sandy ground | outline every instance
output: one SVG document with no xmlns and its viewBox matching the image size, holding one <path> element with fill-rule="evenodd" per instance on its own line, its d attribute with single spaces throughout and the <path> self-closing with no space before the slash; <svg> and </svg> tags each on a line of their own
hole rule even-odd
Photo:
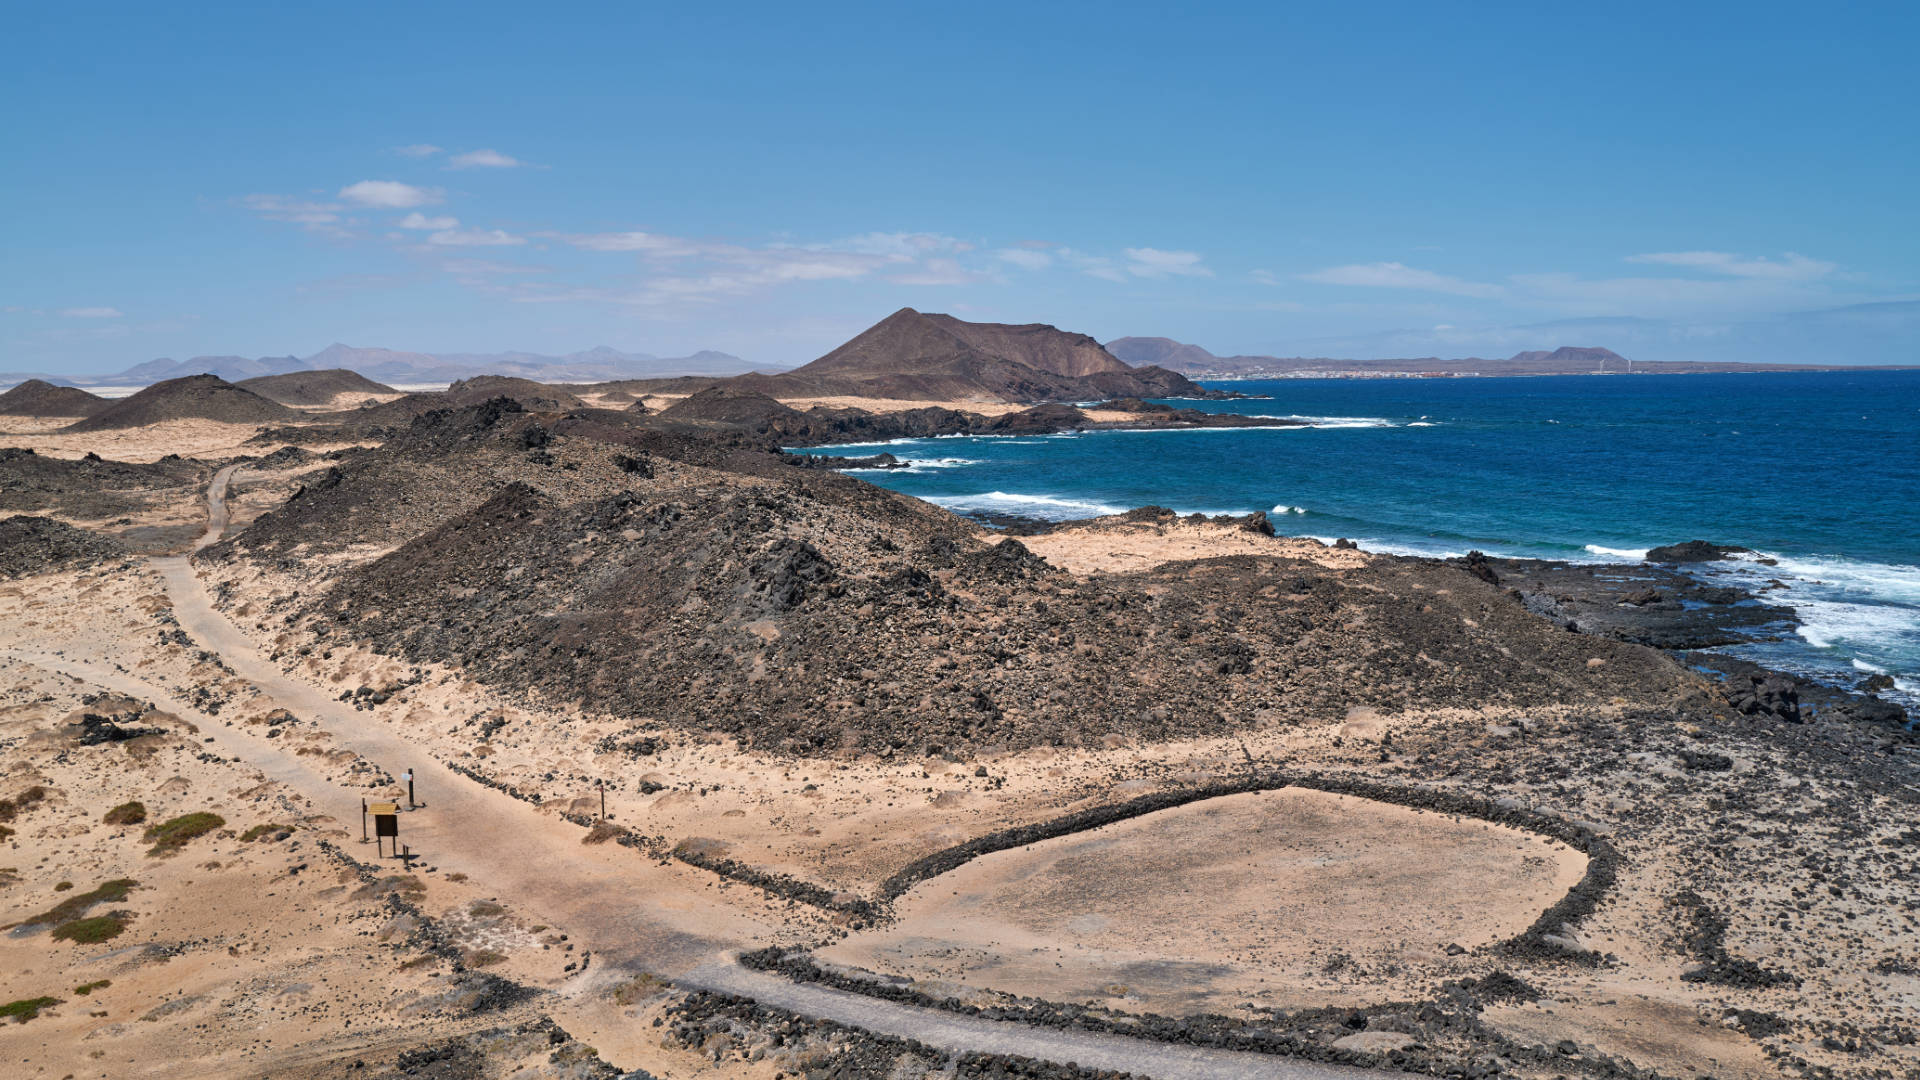
<svg viewBox="0 0 1920 1080">
<path fill-rule="evenodd" d="M 81 417 L 42 417 L 0 416 L 0 437 L 26 435 L 41 435 L 59 430 L 79 421 Z M 0 445 L 21 445 L 13 442 L 5 442 Z"/>
<path fill-rule="evenodd" d="M 537 986 L 557 986 L 572 956 L 540 947 L 544 936 L 469 882 L 377 862 L 346 823 L 240 762 L 203 750 L 196 724 L 175 714 L 142 710 L 95 687 L 13 660 L 0 661 L 0 738 L 8 747 L 0 787 L 10 797 L 37 786 L 49 794 L 16 816 L 0 873 L 0 924 L 18 924 L 0 938 L 0 1002 L 51 996 L 58 1002 L 27 1023 L 0 1028 L 0 1048 L 14 1076 L 113 1076 L 248 1075 L 284 1054 L 410 1037 L 416 1025 L 453 1032 L 496 1021 L 461 1004 L 475 988 L 453 970 L 456 959 Z M 97 945 L 57 941 L 52 926 L 26 921 L 66 899 L 118 878 L 138 882 L 123 900 L 100 904 L 86 915 L 119 914 L 125 931 Z M 225 824 L 170 854 L 153 855 L 144 827 L 195 812 L 216 813 Z M 157 733 L 119 742 L 80 746 L 73 729 L 87 711 L 131 717 Z M 146 824 L 103 824 L 105 812 L 133 800 L 145 806 Z M 426 920 L 439 924 L 452 951 L 438 956 L 412 933 Z M 387 896 L 403 898 L 418 916 L 393 909 Z M 62 585 L 85 591 L 99 583 L 82 579 Z"/>
<path fill-rule="evenodd" d="M 1269 537 L 1232 526 L 1176 520 L 1172 522 L 1127 522 L 1112 517 L 1056 529 L 1046 534 L 1020 538 L 1022 543 L 1054 564 L 1081 575 L 1136 573 L 1168 562 L 1236 555 L 1274 556 L 1303 559 L 1333 570 L 1363 566 L 1372 556 L 1356 550 L 1335 549 L 1310 538 Z"/>
<path fill-rule="evenodd" d="M 288 404 L 288 407 L 302 412 L 320 413 L 355 409 L 368 404 L 379 404 L 398 399 L 407 395 L 401 392 L 383 393 L 379 392 L 350 391 L 337 394 L 325 403 L 312 405 L 302 404 Z"/>
<path fill-rule="evenodd" d="M 1410 978 L 1446 978 L 1475 965 L 1449 961 L 1448 946 L 1472 950 L 1518 934 L 1582 877 L 1587 859 L 1573 850 L 1520 831 L 1345 796 L 1295 789 L 1223 797 L 980 858 L 914 889 L 901 899 L 899 920 L 820 951 L 826 961 L 907 977 L 948 994 L 974 987 L 1171 1014 L 1226 1012 L 1248 1001 L 1268 1008 L 1369 1004 L 1378 999 L 1373 981 L 1345 982 L 1349 967 Z"/>
<path fill-rule="evenodd" d="M 54 457 L 79 458 L 90 452 L 112 460 L 140 463 L 152 462 L 170 454 L 207 459 L 235 456 L 264 454 L 275 448 L 246 442 L 259 432 L 262 426 L 195 419 L 169 421 L 144 427 L 97 432 L 67 434 L 40 425 L 40 421 L 6 418 L 10 422 L 0 425 L 0 447 L 27 447 Z M 321 453 L 333 446 L 307 447 Z"/>
</svg>

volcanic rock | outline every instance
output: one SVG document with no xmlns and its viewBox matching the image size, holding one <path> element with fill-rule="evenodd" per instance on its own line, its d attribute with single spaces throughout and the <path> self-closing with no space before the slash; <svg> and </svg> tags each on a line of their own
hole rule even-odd
<svg viewBox="0 0 1920 1080">
<path fill-rule="evenodd" d="M 1702 540 L 1691 540 L 1684 542 L 1650 549 L 1645 556 L 1645 561 L 1655 563 L 1693 563 L 1723 560 L 1734 556 L 1753 553 L 1749 549 L 1735 546 L 1719 545 Z"/>
<path fill-rule="evenodd" d="M 113 539 L 45 517 L 18 515 L 0 519 L 0 579 L 14 578 L 91 565 L 125 555 L 125 548 Z"/>
<path fill-rule="evenodd" d="M 1730 677 L 1723 686 L 1723 693 L 1730 705 L 1742 714 L 1793 723 L 1801 722 L 1798 685 L 1791 677 L 1776 672 L 1754 672 L 1741 676 Z"/>
</svg>

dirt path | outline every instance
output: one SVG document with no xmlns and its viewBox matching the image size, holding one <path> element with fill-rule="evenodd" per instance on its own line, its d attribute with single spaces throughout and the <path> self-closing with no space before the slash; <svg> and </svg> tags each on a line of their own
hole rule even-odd
<svg viewBox="0 0 1920 1080">
<path fill-rule="evenodd" d="M 439 870 L 466 872 L 531 917 L 565 928 L 593 957 L 586 977 L 576 981 L 575 992 L 588 993 L 630 973 L 654 972 L 685 988 L 729 992 L 801 1014 L 951 1050 L 1014 1054 L 1173 1080 L 1353 1080 L 1397 1074 L 1321 1065 L 1261 1054 L 1214 1050 L 981 1019 L 906 1006 L 749 971 L 731 962 L 734 950 L 763 945 L 777 929 L 712 899 L 712 879 L 677 863 L 664 867 L 618 845 L 582 847 L 579 828 L 453 772 L 367 715 L 284 673 L 214 606 L 185 555 L 154 558 L 182 628 L 278 705 L 324 729 L 335 741 L 393 773 L 412 768 L 424 807 L 401 817 L 401 839 Z M 123 669 L 27 650 L 6 650 L 10 656 L 137 697 L 192 720 L 220 753 L 245 761 L 349 823 L 357 812 L 359 796 L 328 781 L 275 742 L 243 733 Z M 195 550 L 218 540 L 228 524 L 225 491 L 235 466 L 218 472 L 209 490 L 209 529 Z"/>
</svg>

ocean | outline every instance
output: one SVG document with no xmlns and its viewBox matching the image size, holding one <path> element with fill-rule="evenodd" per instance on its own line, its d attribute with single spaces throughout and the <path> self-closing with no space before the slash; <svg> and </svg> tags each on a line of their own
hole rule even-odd
<svg viewBox="0 0 1920 1080">
<path fill-rule="evenodd" d="M 1700 572 L 1759 587 L 1774 579 L 1788 585 L 1767 599 L 1794 607 L 1799 627 L 1719 650 L 1824 682 L 1850 686 L 1872 672 L 1895 676 L 1894 700 L 1920 707 L 1920 371 L 1439 379 L 1297 379 L 1209 383 L 1260 399 L 1176 403 L 1215 412 L 1305 418 L 1311 427 L 1095 432 L 1047 436 L 957 437 L 815 448 L 805 452 L 851 454 L 887 451 L 915 463 L 911 469 L 858 472 L 865 479 L 965 513 L 1001 513 L 1056 520 L 1095 516 L 1148 504 L 1211 514 L 1267 511 L 1280 532 L 1322 538 L 1351 537 L 1367 550 L 1424 555 L 1487 554 L 1598 562 L 1635 562 L 1650 547 L 1694 538 L 1746 547 L 1777 561 L 1716 563 Z"/>
</svg>

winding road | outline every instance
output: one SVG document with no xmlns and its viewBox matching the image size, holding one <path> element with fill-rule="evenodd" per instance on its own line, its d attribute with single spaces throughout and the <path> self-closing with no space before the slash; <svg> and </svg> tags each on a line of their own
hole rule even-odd
<svg viewBox="0 0 1920 1080">
<path fill-rule="evenodd" d="M 591 974 L 577 981 L 579 993 L 606 986 L 614 978 L 646 972 L 669 978 L 678 987 L 735 994 L 792 1012 L 951 1051 L 1009 1054 L 1169 1080 L 1385 1080 L 1402 1074 L 1320 1064 L 1295 1059 L 991 1020 L 904 1005 L 752 971 L 732 962 L 736 952 L 766 944 L 777 928 L 712 899 L 713 878 L 677 863 L 663 866 L 616 845 L 582 846 L 579 828 L 454 772 L 377 720 L 286 674 L 214 606 L 186 555 L 154 557 L 181 628 L 277 704 L 326 731 L 337 743 L 394 773 L 410 767 L 426 805 L 402 818 L 402 840 L 443 871 L 464 871 L 526 914 L 567 930 L 592 955 Z M 114 667 L 26 650 L 4 650 L 6 655 L 154 703 L 196 723 L 222 754 L 245 762 L 348 821 L 358 798 L 273 741 L 241 733 L 163 689 Z M 196 551 L 220 540 L 230 523 L 225 491 L 239 466 L 226 466 L 214 476 L 208 491 L 208 530 L 195 544 Z"/>
</svg>

